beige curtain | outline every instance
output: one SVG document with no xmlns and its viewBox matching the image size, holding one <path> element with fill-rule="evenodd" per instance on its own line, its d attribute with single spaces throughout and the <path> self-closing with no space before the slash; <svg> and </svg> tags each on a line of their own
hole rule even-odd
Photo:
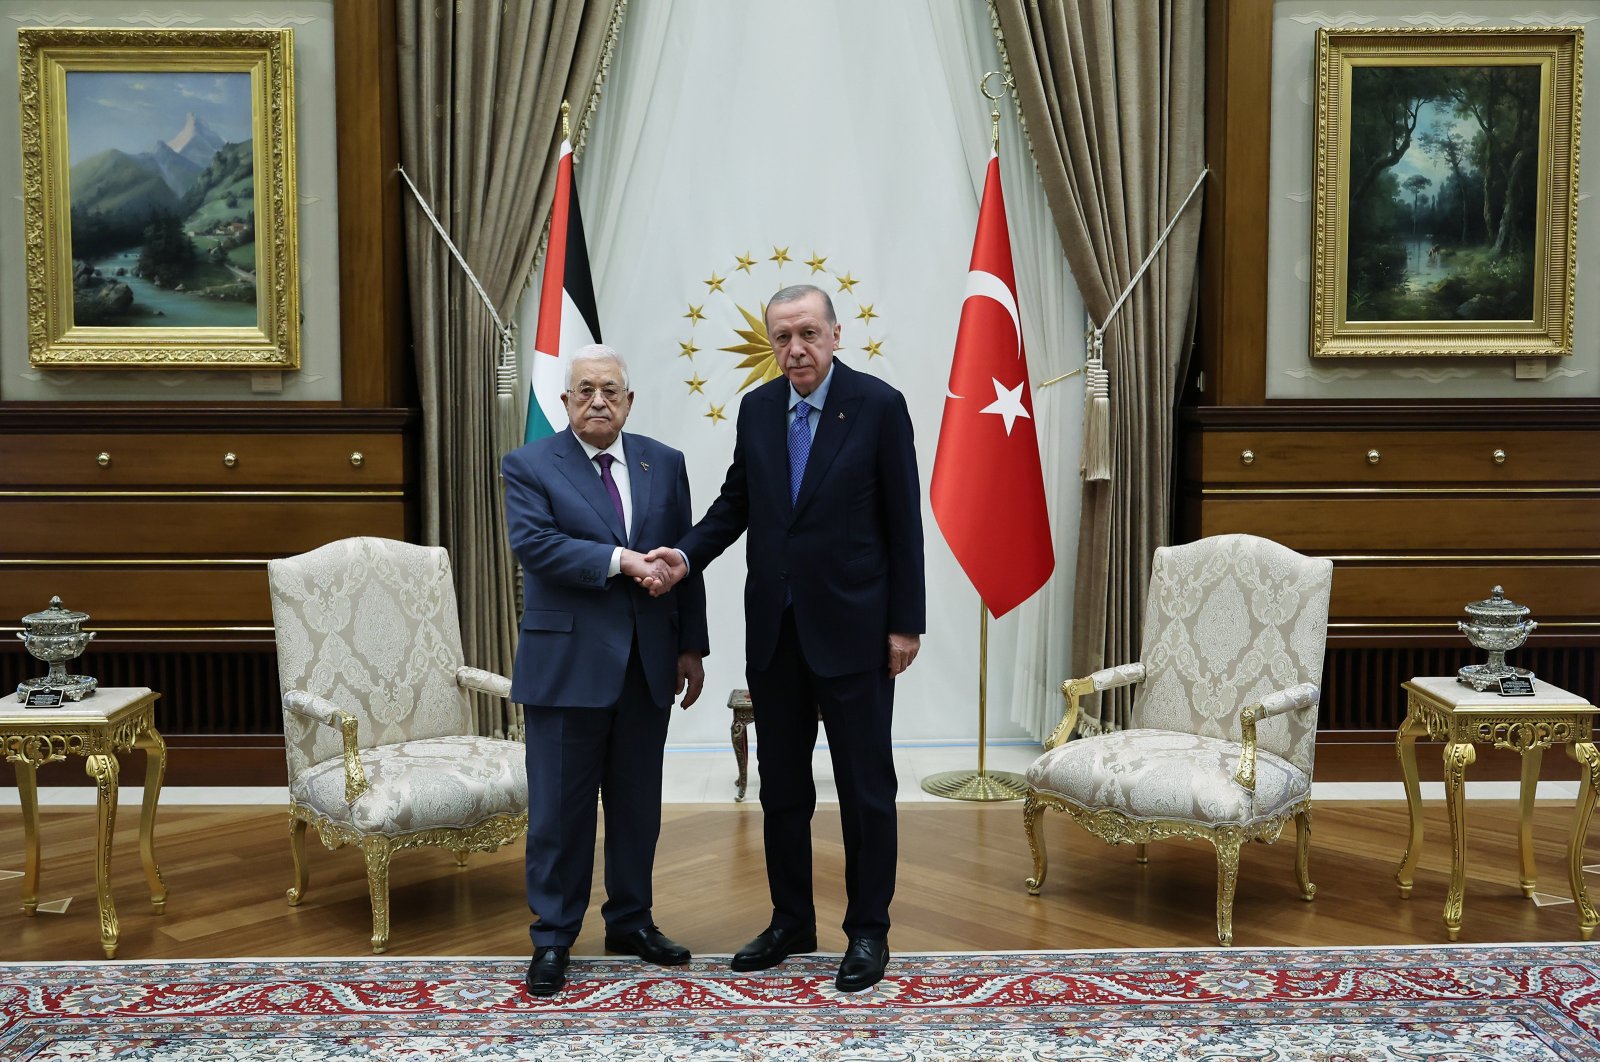
<svg viewBox="0 0 1600 1062">
<path fill-rule="evenodd" d="M 572 101 L 575 132 L 598 102 L 601 82 L 622 22 L 626 0 L 520 0 L 511 4 L 397 0 L 402 163 L 475 273 L 503 321 L 509 321 L 535 259 L 553 196 L 561 102 Z M 498 467 L 501 456 L 520 441 L 525 401 L 511 377 L 510 395 L 497 395 L 500 342 L 491 317 L 458 265 L 408 194 L 406 221 L 408 280 L 423 429 L 419 471 L 423 542 L 448 548 L 455 572 L 465 657 L 470 665 L 510 674 L 517 630 L 514 561 L 507 547 Z M 508 707 L 475 695 L 480 733 L 517 735 L 521 719 Z"/>
<path fill-rule="evenodd" d="M 1015 80 L 1018 103 L 1065 253 L 1090 317 L 1101 324 L 1204 167 L 1204 5 L 1190 0 L 991 0 L 1000 49 Z M 1140 627 L 1153 550 L 1169 540 L 1173 506 L 1171 466 L 1174 412 L 1187 361 L 1195 293 L 1200 208 L 1193 205 L 1107 332 L 1105 355 L 1111 390 L 1111 479 L 1084 483 L 1074 610 L 1073 675 L 1138 659 Z M 1125 727 L 1130 703 L 1125 690 L 1106 695 L 1107 704 L 1086 705 L 1085 732 Z"/>
</svg>

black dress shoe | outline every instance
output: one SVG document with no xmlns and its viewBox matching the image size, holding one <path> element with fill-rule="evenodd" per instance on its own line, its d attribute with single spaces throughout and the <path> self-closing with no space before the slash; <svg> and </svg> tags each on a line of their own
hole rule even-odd
<svg viewBox="0 0 1600 1062">
<path fill-rule="evenodd" d="M 762 970 L 774 967 L 792 955 L 811 952 L 817 950 L 817 940 L 814 927 L 805 929 L 770 926 L 734 955 L 730 963 L 731 970 L 743 972 Z"/>
<path fill-rule="evenodd" d="M 536 948 L 528 970 L 527 987 L 529 994 L 538 997 L 552 997 L 564 987 L 566 970 L 569 962 L 569 948 L 562 946 L 544 946 Z"/>
<path fill-rule="evenodd" d="M 864 991 L 880 981 L 884 975 L 890 957 L 885 939 L 857 937 L 850 939 L 842 959 L 836 981 L 836 988 L 843 992 L 855 992 Z"/>
<path fill-rule="evenodd" d="M 609 933 L 605 936 L 604 946 L 608 952 L 633 955 L 655 965 L 674 966 L 686 964 L 691 960 L 691 951 L 666 937 L 655 925 L 627 933 L 614 935 Z"/>
</svg>

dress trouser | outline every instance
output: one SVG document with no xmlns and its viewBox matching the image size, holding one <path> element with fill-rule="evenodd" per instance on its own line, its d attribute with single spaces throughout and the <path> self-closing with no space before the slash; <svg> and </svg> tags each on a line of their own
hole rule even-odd
<svg viewBox="0 0 1600 1062">
<path fill-rule="evenodd" d="M 613 706 L 592 708 L 528 707 L 525 712 L 527 773 L 529 786 L 529 825 L 526 854 L 526 886 L 529 906 L 539 919 L 529 927 L 534 946 L 570 946 L 578 935 L 590 900 L 597 821 L 597 792 L 605 809 L 604 876 L 607 899 L 600 910 L 608 932 L 622 934 L 652 925 L 652 866 L 660 827 L 663 748 L 670 718 L 670 706 L 657 706 L 651 699 L 635 642 L 620 697 Z"/>
<path fill-rule="evenodd" d="M 828 741 L 840 803 L 847 904 L 843 928 L 848 937 L 887 938 L 897 863 L 896 779 L 891 746 L 893 683 L 886 667 L 835 677 L 815 676 L 803 656 L 791 608 L 784 610 L 774 657 L 765 669 L 748 673 L 756 733 L 767 872 L 773 907 L 772 925 L 787 928 L 809 928 L 815 924 L 810 824 L 817 800 L 811 768 L 819 711 Z"/>
</svg>

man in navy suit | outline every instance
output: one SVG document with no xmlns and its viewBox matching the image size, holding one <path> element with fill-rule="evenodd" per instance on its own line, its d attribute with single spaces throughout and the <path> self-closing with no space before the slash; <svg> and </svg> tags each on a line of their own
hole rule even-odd
<svg viewBox="0 0 1600 1062">
<path fill-rule="evenodd" d="M 765 312 L 769 338 L 783 376 L 746 395 L 739 409 L 733 460 L 717 501 L 676 547 L 649 554 L 672 567 L 666 582 L 699 572 L 744 533 L 748 533 L 745 599 L 747 670 L 757 736 L 767 873 L 774 910 L 768 927 L 733 957 L 733 970 L 769 969 L 791 955 L 816 950 L 810 827 L 816 799 L 811 766 L 819 710 L 836 773 L 846 859 L 846 948 L 836 983 L 841 991 L 862 991 L 880 980 L 888 962 L 889 907 L 895 883 L 897 833 L 891 735 L 894 680 L 915 659 L 925 625 L 924 555 L 918 474 L 908 407 L 899 391 L 834 359 L 841 332 L 829 295 L 807 284 L 776 292 Z"/>
<path fill-rule="evenodd" d="M 510 697 L 525 708 L 529 817 L 526 870 L 529 905 L 539 918 L 530 928 L 534 952 L 527 983 L 532 995 L 551 996 L 564 986 L 570 947 L 579 932 L 590 895 L 599 793 L 605 809 L 605 947 L 663 965 L 687 963 L 691 953 L 662 934 L 652 919 L 652 870 L 659 829 L 663 750 L 674 692 L 682 692 L 684 709 L 694 703 L 704 685 L 701 657 L 709 651 L 703 583 L 693 577 L 669 596 L 652 596 L 637 581 L 658 569 L 634 547 L 675 541 L 688 530 L 692 516 L 683 454 L 651 439 L 621 432 L 633 402 L 624 361 L 609 347 L 589 346 L 569 362 L 563 399 L 572 429 L 529 443 L 502 459 L 510 547 L 522 565 L 524 606 Z"/>
</svg>

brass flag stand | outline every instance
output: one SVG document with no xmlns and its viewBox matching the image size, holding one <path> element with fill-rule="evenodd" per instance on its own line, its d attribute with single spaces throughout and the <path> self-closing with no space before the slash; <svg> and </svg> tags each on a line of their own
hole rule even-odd
<svg viewBox="0 0 1600 1062">
<path fill-rule="evenodd" d="M 931 775 L 922 782 L 923 790 L 933 795 L 947 798 L 974 801 L 996 801 L 1020 799 L 1028 792 L 1025 778 L 1013 772 L 989 772 L 985 770 L 987 658 L 987 623 L 989 615 L 987 606 L 980 599 L 980 645 L 978 711 L 978 766 L 976 771 L 950 771 Z"/>
<path fill-rule="evenodd" d="M 1020 775 L 1009 772 L 987 772 L 985 765 L 986 739 L 987 660 L 987 628 L 990 610 L 980 597 L 980 629 L 978 707 L 978 770 L 942 772 L 928 777 L 922 783 L 923 790 L 933 795 L 946 798 L 973 801 L 999 801 L 1019 799 L 1027 793 L 1026 780 Z M 980 82 L 980 91 L 991 103 L 992 145 L 997 152 L 998 146 L 1000 116 L 998 101 L 1011 86 L 1011 78 L 996 70 L 985 74 Z M 990 94 L 986 85 L 992 77 L 1001 77 L 1002 83 L 998 94 Z"/>
</svg>

